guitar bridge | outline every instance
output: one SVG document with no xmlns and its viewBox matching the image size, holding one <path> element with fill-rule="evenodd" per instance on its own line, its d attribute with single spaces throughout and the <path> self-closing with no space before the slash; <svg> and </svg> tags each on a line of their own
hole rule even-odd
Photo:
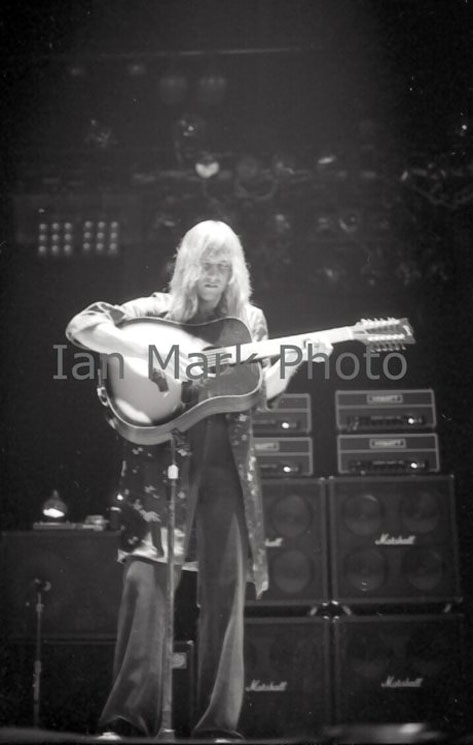
<svg viewBox="0 0 473 745">
<path fill-rule="evenodd" d="M 96 389 L 96 392 L 100 402 L 104 407 L 108 407 L 109 405 L 109 400 L 108 395 L 106 389 L 103 385 L 99 385 Z"/>
</svg>

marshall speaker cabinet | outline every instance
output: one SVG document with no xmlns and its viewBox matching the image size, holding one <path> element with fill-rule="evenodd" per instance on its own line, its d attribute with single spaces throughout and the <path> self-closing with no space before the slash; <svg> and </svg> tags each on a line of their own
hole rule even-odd
<svg viewBox="0 0 473 745">
<path fill-rule="evenodd" d="M 461 700 L 462 693 L 463 623 L 462 617 L 452 614 L 427 615 L 346 616 L 333 621 L 334 659 L 334 683 L 335 721 L 339 723 L 360 723 L 431 722 L 448 729 L 452 721 L 457 724 L 463 708 Z"/>
<path fill-rule="evenodd" d="M 333 477 L 329 479 L 329 504 L 332 598 L 345 604 L 447 602 L 460 600 L 459 572 L 453 476 L 425 476 L 379 477 Z"/>
<path fill-rule="evenodd" d="M 328 588 L 326 538 L 326 499 L 323 479 L 287 479 L 283 480 L 267 479 L 263 481 L 263 501 L 266 541 L 269 571 L 269 589 L 255 605 L 309 605 L 322 603 L 328 600 Z M 252 598 L 250 588 L 248 604 L 254 603 Z"/>
<path fill-rule="evenodd" d="M 292 737 L 312 738 L 330 719 L 330 651 L 329 638 L 330 622 L 325 618 L 247 618 L 245 628 L 245 694 L 240 724 L 242 730 L 248 738 L 259 737 L 271 738 Z"/>
</svg>

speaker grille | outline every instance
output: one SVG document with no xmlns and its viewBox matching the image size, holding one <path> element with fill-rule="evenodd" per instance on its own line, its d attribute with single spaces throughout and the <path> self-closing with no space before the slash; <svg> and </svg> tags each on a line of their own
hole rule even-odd
<svg viewBox="0 0 473 745">
<path fill-rule="evenodd" d="M 326 619 L 306 618 L 251 618 L 246 620 L 245 637 L 245 698 L 240 722 L 242 731 L 249 737 L 258 736 L 269 737 L 314 735 L 329 718 L 329 623 Z"/>
<path fill-rule="evenodd" d="M 301 479 L 273 480 L 263 480 L 263 499 L 266 542 L 269 570 L 269 588 L 257 605 L 281 605 L 314 604 L 326 601 L 328 597 L 328 585 L 326 547 L 326 503 L 323 479 Z M 248 603 L 252 604 L 253 598 L 249 595 Z"/>
<path fill-rule="evenodd" d="M 432 602 L 457 600 L 460 596 L 457 539 L 454 509 L 453 476 L 422 476 L 400 477 L 387 477 L 329 478 L 331 538 L 331 570 L 333 599 L 346 603 Z"/>
<path fill-rule="evenodd" d="M 335 717 L 338 722 L 385 722 L 440 721 L 445 717 L 454 718 L 460 711 L 460 698 L 463 637 L 463 618 L 459 616 L 433 615 L 348 617 L 335 620 L 333 625 L 335 654 Z"/>
</svg>

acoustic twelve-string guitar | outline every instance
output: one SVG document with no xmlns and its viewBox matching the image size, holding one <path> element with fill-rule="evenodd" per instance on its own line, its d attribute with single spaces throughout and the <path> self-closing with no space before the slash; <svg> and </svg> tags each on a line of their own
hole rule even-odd
<svg viewBox="0 0 473 745">
<path fill-rule="evenodd" d="M 373 351 L 393 351 L 415 342 L 412 329 L 407 319 L 362 320 L 354 325 L 253 342 L 245 324 L 237 318 L 222 318 L 203 324 L 183 324 L 160 318 L 147 317 L 121 322 L 120 327 L 128 339 L 143 342 L 149 351 L 147 359 L 114 355 L 103 355 L 98 390 L 99 399 L 108 409 L 108 422 L 126 439 L 136 444 L 153 445 L 171 439 L 173 431 L 184 432 L 204 418 L 213 414 L 247 411 L 259 401 L 262 380 L 261 359 L 280 358 L 286 366 L 287 376 L 295 362 L 311 356 L 311 344 L 316 355 L 318 341 L 323 340 L 333 344 L 351 340 L 360 341 Z"/>
</svg>

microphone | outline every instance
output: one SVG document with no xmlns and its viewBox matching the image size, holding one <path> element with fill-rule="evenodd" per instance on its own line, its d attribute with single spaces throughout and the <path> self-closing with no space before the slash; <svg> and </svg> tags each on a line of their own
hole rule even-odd
<svg viewBox="0 0 473 745">
<path fill-rule="evenodd" d="M 50 591 L 52 586 L 50 582 L 48 580 L 44 580 L 39 578 L 35 578 L 34 583 L 38 591 L 48 592 Z"/>
</svg>

